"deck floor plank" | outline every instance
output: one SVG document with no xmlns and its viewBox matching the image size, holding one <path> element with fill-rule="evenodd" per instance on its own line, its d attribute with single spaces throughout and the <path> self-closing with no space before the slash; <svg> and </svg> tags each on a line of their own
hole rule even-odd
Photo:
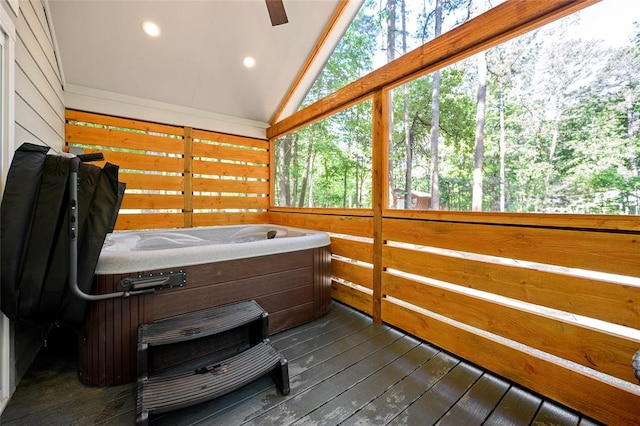
<svg viewBox="0 0 640 426">
<path fill-rule="evenodd" d="M 397 416 L 457 365 L 459 361 L 445 352 L 439 352 L 419 368 L 382 394 L 379 398 L 374 399 L 341 424 L 345 426 L 351 426 L 367 424 L 374 425 L 382 425 L 387 423 Z"/>
<path fill-rule="evenodd" d="M 498 426 L 506 426 L 522 424 L 529 424 L 532 420 L 537 412 L 542 402 L 541 398 L 528 392 L 520 387 L 512 386 L 507 392 L 504 397 L 498 404 L 487 420 L 487 424 Z"/>
<path fill-rule="evenodd" d="M 376 371 L 341 394 L 337 395 L 326 403 L 295 422 L 296 425 L 312 424 L 319 425 L 328 425 L 341 423 L 363 407 L 417 369 L 438 352 L 433 348 L 416 342 L 416 346 L 395 360 Z"/>
<path fill-rule="evenodd" d="M 373 323 L 369 317 L 335 301 L 329 313 L 316 321 L 271 336 L 270 341 L 288 358 L 291 390 L 288 396 L 281 395 L 269 376 L 265 376 L 231 393 L 205 403 L 150 418 L 153 426 L 209 425 L 338 425 L 424 425 L 441 424 L 540 425 L 544 424 L 594 426 L 598 423 L 483 370 L 442 350 L 385 325 Z M 77 379 L 77 355 L 69 351 L 73 343 L 57 353 L 48 348 L 43 350 L 18 387 L 0 419 L 1 425 L 131 425 L 135 423 L 135 384 L 129 384 L 105 388 L 84 386 Z"/>
<path fill-rule="evenodd" d="M 357 333 L 371 325 L 371 321 L 364 318 L 361 318 L 342 327 L 336 328 L 320 335 L 313 339 L 298 343 L 294 345 L 287 346 L 288 340 L 273 342 L 275 347 L 279 349 L 284 356 L 288 359 L 296 359 L 302 356 L 313 352 L 320 348 L 324 347 L 344 338 Z"/>
<path fill-rule="evenodd" d="M 327 379 L 317 384 L 289 399 L 274 410 L 269 410 L 246 424 L 253 425 L 267 425 L 282 426 L 289 425 L 336 397 L 338 390 L 347 390 L 414 348 L 418 343 L 412 340 L 404 339 L 401 333 L 393 331 L 394 340 L 390 343 Z"/>
<path fill-rule="evenodd" d="M 350 368 L 356 366 L 377 353 L 387 346 L 399 340 L 403 335 L 397 331 L 387 328 L 384 332 L 363 343 L 348 350 L 332 358 L 330 362 L 321 363 L 307 370 L 296 376 L 290 378 L 291 394 L 286 397 L 282 397 L 274 390 L 275 396 L 271 394 L 264 395 L 262 401 L 252 401 L 250 405 L 239 406 L 235 409 L 220 416 L 221 424 L 242 424 L 249 421 L 253 424 L 258 424 L 255 419 L 259 417 L 266 420 L 267 414 L 277 417 L 281 421 L 289 416 L 283 411 L 288 410 L 295 412 L 300 412 L 292 407 L 294 401 L 300 401 L 300 394 L 308 395 L 312 394 L 309 390 L 313 388 L 314 398 L 322 390 L 328 393 L 337 391 L 328 384 L 334 385 L 345 382 L 331 379 L 344 371 L 354 372 Z M 343 380 L 346 375 L 342 375 Z"/>
<path fill-rule="evenodd" d="M 534 425 L 548 425 L 548 424 L 564 426 L 576 426 L 580 423 L 580 418 L 577 414 L 568 411 L 563 407 L 551 401 L 545 400 L 542 404 L 538 412 L 531 423 Z"/>
<path fill-rule="evenodd" d="M 437 383 L 389 423 L 390 425 L 417 424 L 436 424 L 455 404 L 464 394 L 479 378 L 482 374 L 482 370 L 466 363 L 458 363 L 454 368 Z"/>
<path fill-rule="evenodd" d="M 509 387 L 507 382 L 491 374 L 485 373 L 480 378 L 460 399 L 453 407 L 439 422 L 440 426 L 477 425 L 483 424 L 493 409 L 506 393 Z"/>
<path fill-rule="evenodd" d="M 365 315 L 340 304 L 334 304 L 327 314 L 315 321 L 298 326 L 278 333 L 270 337 L 271 342 L 275 344 L 281 342 L 288 341 L 293 344 L 312 339 L 317 335 L 323 333 L 342 327 L 352 322 L 364 318 L 371 320 Z M 286 345 L 289 343 L 282 343 Z"/>
</svg>

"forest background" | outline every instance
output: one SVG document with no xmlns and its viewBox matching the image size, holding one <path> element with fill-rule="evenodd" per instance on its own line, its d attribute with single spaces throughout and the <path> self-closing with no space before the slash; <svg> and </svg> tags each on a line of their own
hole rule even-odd
<svg viewBox="0 0 640 426">
<path fill-rule="evenodd" d="M 609 214 L 640 214 L 640 27 L 635 21 L 627 37 L 606 40 L 597 37 L 608 32 L 594 26 L 591 33 L 580 15 L 599 11 L 585 10 L 392 90 L 389 144 L 389 208 L 477 211 Z M 366 101 L 276 140 L 276 201 L 278 206 L 357 208 L 371 208 L 371 175 L 372 101 Z M 309 105 L 366 74 L 487 10 L 498 3 L 481 0 L 366 0 L 311 89 L 301 108 Z M 608 0 L 587 9 L 599 8 L 601 14 L 626 5 L 622 0 Z M 633 19 L 636 6 L 624 9 L 626 20 Z"/>
</svg>

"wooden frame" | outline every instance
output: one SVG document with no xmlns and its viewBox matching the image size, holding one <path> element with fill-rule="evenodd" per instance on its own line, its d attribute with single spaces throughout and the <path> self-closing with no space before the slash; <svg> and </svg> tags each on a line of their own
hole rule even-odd
<svg viewBox="0 0 640 426">
<path fill-rule="evenodd" d="M 276 139 L 372 96 L 373 108 L 372 210 L 345 211 L 270 207 L 271 222 L 294 226 L 301 225 L 356 237 L 334 236 L 333 297 L 373 316 L 374 320 L 387 322 L 606 423 L 640 423 L 640 392 L 630 366 L 631 355 L 640 348 L 640 270 L 637 259 L 640 224 L 637 217 L 420 211 L 402 211 L 387 209 L 388 93 L 393 88 L 589 6 L 597 0 L 533 2 L 510 0 L 275 124 L 267 132 L 273 147 Z M 352 227 L 345 224 L 362 222 L 366 218 L 366 227 Z M 588 368 L 609 376 L 610 380 L 589 372 Z M 359 265 L 372 260 L 372 271 Z M 580 275 L 577 270 L 593 271 L 590 276 Z"/>
</svg>

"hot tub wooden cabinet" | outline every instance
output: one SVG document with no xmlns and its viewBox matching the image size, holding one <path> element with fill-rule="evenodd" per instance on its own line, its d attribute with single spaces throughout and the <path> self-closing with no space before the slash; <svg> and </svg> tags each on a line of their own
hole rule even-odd
<svg viewBox="0 0 640 426">
<path fill-rule="evenodd" d="M 83 338 L 80 343 L 79 378 L 85 384 L 101 386 L 115 385 L 134 381 L 137 377 L 137 333 L 138 325 L 186 313 L 247 300 L 255 300 L 269 313 L 269 330 L 270 334 L 310 321 L 326 313 L 331 303 L 330 248 L 326 246 L 281 253 L 171 268 L 113 274 L 96 274 L 94 292 L 98 294 L 117 291 L 119 282 L 124 278 L 177 270 L 186 272 L 186 285 L 157 291 L 153 294 L 91 303 L 87 311 Z"/>
</svg>

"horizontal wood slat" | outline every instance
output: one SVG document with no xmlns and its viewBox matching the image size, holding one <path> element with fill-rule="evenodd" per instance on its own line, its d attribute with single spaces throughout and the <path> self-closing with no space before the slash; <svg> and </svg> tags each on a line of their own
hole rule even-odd
<svg viewBox="0 0 640 426">
<path fill-rule="evenodd" d="M 332 298 L 340 302 L 344 303 L 369 315 L 372 315 L 372 296 L 371 294 L 334 280 L 331 281 L 331 294 Z"/>
<path fill-rule="evenodd" d="M 373 209 L 326 208 L 310 208 L 288 207 L 272 206 L 269 210 L 275 213 L 311 214 L 317 214 L 327 216 L 346 216 L 369 217 L 373 216 Z"/>
<path fill-rule="evenodd" d="M 215 161 L 209 161 L 193 160 L 193 173 L 196 174 L 235 177 L 248 178 L 265 179 L 269 179 L 269 171 L 268 167 L 264 167 L 252 165 L 234 164 Z"/>
<path fill-rule="evenodd" d="M 69 109 L 67 109 L 65 114 L 67 120 L 69 120 L 107 126 L 138 130 L 151 133 L 160 133 L 181 136 L 185 133 L 183 127 L 143 121 L 131 119 L 92 113 Z"/>
<path fill-rule="evenodd" d="M 268 197 L 228 196 L 193 196 L 193 209 L 267 209 L 269 205 L 269 201 Z"/>
<path fill-rule="evenodd" d="M 213 226 L 220 225 L 243 224 L 259 224 L 268 223 L 268 212 L 242 212 L 226 213 L 220 212 L 222 213 L 193 213 L 193 226 Z"/>
<path fill-rule="evenodd" d="M 372 289 L 372 280 L 373 272 L 372 268 L 360 265 L 355 263 L 343 261 L 335 258 L 331 259 L 331 271 L 333 276 L 367 288 Z"/>
<path fill-rule="evenodd" d="M 280 212 L 271 212 L 270 217 L 271 223 L 302 228 L 319 230 L 327 232 L 363 237 L 371 238 L 373 233 L 373 218 L 369 217 L 333 215 L 311 214 L 296 214 Z"/>
<path fill-rule="evenodd" d="M 549 313 L 538 313 L 443 288 L 425 284 L 387 273 L 383 273 L 383 294 L 390 296 L 455 320 L 574 362 L 632 383 L 637 383 L 629 362 L 640 346 L 640 341 L 592 329 L 559 316 L 551 317 Z"/>
<path fill-rule="evenodd" d="M 265 165 L 269 163 L 269 155 L 268 151 L 264 150 L 247 149 L 245 148 L 221 145 L 217 145 L 198 143 L 194 143 L 193 148 L 193 156 L 198 157 L 211 158 L 245 162 L 252 163 L 259 163 Z"/>
<path fill-rule="evenodd" d="M 397 247 L 383 246 L 384 267 L 398 270 L 487 292 L 527 302 L 626 326 L 640 329 L 640 287 L 590 279 L 563 274 L 479 261 L 442 255 Z M 569 288 L 572 297 L 566 297 Z"/>
<path fill-rule="evenodd" d="M 123 198 L 121 206 L 121 209 L 182 209 L 184 201 L 184 195 L 148 194 L 137 194 L 127 193 Z"/>
<path fill-rule="evenodd" d="M 459 223 L 446 223 L 426 221 L 407 221 L 399 219 L 385 219 L 383 226 L 383 239 L 516 259 L 542 263 L 631 276 L 640 276 L 640 263 L 637 258 L 640 251 L 640 235 L 635 234 L 594 232 L 571 230 Z"/>
<path fill-rule="evenodd" d="M 636 389 L 632 390 L 616 385 L 549 359 L 540 357 L 522 349 L 506 345 L 485 335 L 481 335 L 434 317 L 423 315 L 383 298 L 382 303 L 382 320 L 427 341 L 434 342 L 439 346 L 466 359 L 574 409 L 602 421 L 606 424 L 640 424 L 640 390 Z"/>
<path fill-rule="evenodd" d="M 104 156 L 105 162 L 109 162 L 118 165 L 121 169 L 125 169 L 141 171 L 179 173 L 183 173 L 184 167 L 184 162 L 182 158 L 162 156 L 158 155 L 145 155 L 141 154 L 87 149 L 84 153 L 89 153 L 102 152 Z M 95 165 L 103 165 L 103 162 L 96 162 Z"/>
<path fill-rule="evenodd" d="M 93 145 L 101 147 L 118 148 L 155 152 L 166 152 L 180 154 L 184 153 L 184 140 L 176 138 L 169 138 L 162 136 L 130 132 L 113 129 L 109 129 L 66 124 L 65 129 L 65 141 L 70 144 Z"/>
<path fill-rule="evenodd" d="M 166 191 L 183 191 L 184 176 L 172 175 L 149 174 L 143 173 L 132 173 L 120 172 L 119 177 L 119 181 L 126 183 L 126 188 L 130 190 L 135 189 Z"/>
<path fill-rule="evenodd" d="M 269 149 L 269 142 L 266 140 L 232 135 L 196 129 L 193 129 L 192 135 L 194 139 L 212 141 L 234 145 L 237 145 L 265 149 Z"/>
<path fill-rule="evenodd" d="M 119 230 L 136 229 L 171 228 L 179 228 L 183 226 L 184 220 L 182 213 L 139 213 L 133 214 L 119 213 L 115 228 Z"/>
<path fill-rule="evenodd" d="M 359 241 L 331 236 L 331 244 L 332 254 L 373 264 L 373 244 L 369 242 Z"/>
<path fill-rule="evenodd" d="M 254 181 L 242 180 L 222 179 L 200 178 L 193 178 L 193 190 L 196 192 L 212 192 L 235 193 L 260 194 L 269 194 L 269 181 Z"/>
<path fill-rule="evenodd" d="M 516 225 L 551 228 L 593 230 L 640 231 L 640 223 L 635 216 L 579 214 L 570 214 L 562 213 L 554 214 L 548 213 L 542 214 L 520 213 L 494 212 L 441 211 L 398 210 L 387 209 L 382 212 L 385 218 L 411 219 L 450 222 L 488 224 Z"/>
</svg>

